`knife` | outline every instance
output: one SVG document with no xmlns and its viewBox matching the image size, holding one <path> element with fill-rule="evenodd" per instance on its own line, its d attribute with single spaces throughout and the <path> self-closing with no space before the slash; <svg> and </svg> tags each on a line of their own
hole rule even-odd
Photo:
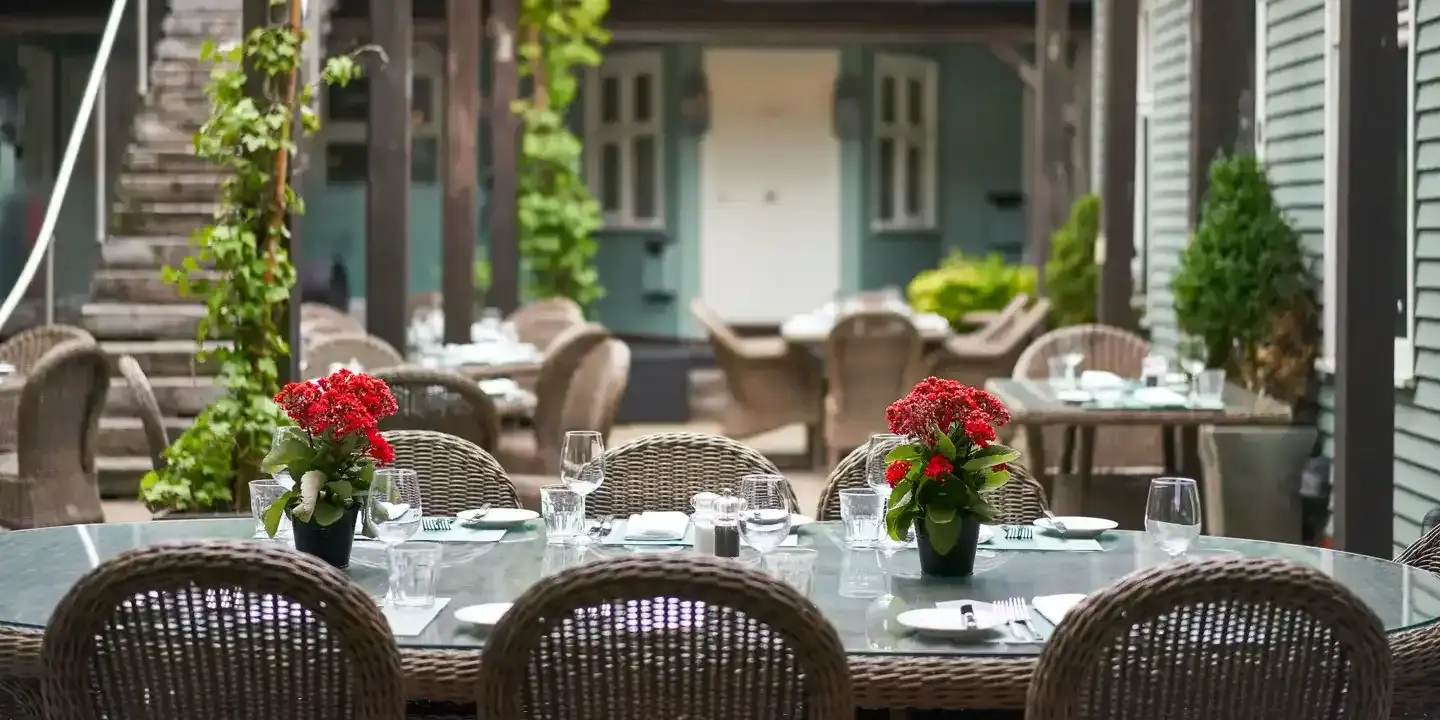
<svg viewBox="0 0 1440 720">
<path fill-rule="evenodd" d="M 968 604 L 964 604 L 959 608 L 962 614 L 962 618 L 965 625 L 965 629 L 973 629 L 977 627 L 978 623 L 974 614 L 972 605 Z"/>
</svg>

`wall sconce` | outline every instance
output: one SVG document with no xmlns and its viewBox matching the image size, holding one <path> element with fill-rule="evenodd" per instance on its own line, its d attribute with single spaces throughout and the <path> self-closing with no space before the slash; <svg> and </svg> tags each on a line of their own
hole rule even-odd
<svg viewBox="0 0 1440 720">
<path fill-rule="evenodd" d="M 695 73 L 685 77 L 681 88 L 680 119 L 683 133 L 693 136 L 703 135 L 709 130 L 711 113 L 708 81 L 703 73 Z"/>
<path fill-rule="evenodd" d="M 832 111 L 832 133 L 838 140 L 856 139 L 861 136 L 862 114 L 862 90 L 859 77 L 851 75 L 845 75 L 838 78 L 835 83 Z"/>
</svg>

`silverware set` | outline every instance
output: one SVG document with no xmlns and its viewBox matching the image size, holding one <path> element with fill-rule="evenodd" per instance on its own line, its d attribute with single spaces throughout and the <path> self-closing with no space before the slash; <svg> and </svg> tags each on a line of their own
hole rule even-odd
<svg viewBox="0 0 1440 720">
<path fill-rule="evenodd" d="M 455 522 L 455 518 L 437 517 L 423 518 L 421 523 L 423 531 L 434 531 L 439 532 L 449 530 Z"/>
<path fill-rule="evenodd" d="M 999 601 L 993 603 L 995 610 L 1000 613 L 1011 633 L 1018 640 L 1024 642 L 1039 642 L 1044 639 L 1032 623 L 1028 603 L 1022 598 L 1017 597 Z M 1028 634 L 1021 634 L 1020 627 L 1024 628 Z"/>
<path fill-rule="evenodd" d="M 612 515 L 602 515 L 597 518 L 596 525 L 589 529 L 589 534 L 592 540 L 599 540 L 605 538 L 611 531 L 614 519 Z"/>
<path fill-rule="evenodd" d="M 1004 534 L 1006 539 L 1015 540 L 1029 540 L 1034 538 L 1034 529 L 1029 526 L 1004 526 Z"/>
</svg>

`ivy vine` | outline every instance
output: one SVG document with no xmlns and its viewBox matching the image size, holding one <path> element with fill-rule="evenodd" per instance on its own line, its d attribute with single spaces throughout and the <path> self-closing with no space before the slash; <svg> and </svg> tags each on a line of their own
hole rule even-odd
<svg viewBox="0 0 1440 720">
<path fill-rule="evenodd" d="M 518 50 L 519 76 L 530 79 L 530 95 L 515 102 L 512 110 L 522 118 L 523 132 L 518 163 L 518 211 L 519 249 L 532 297 L 567 297 L 585 307 L 604 295 L 594 261 L 598 248 L 593 234 L 603 226 L 599 206 L 587 187 L 581 170 L 583 143 L 568 128 L 566 115 L 579 90 L 578 71 L 601 64 L 600 48 L 609 41 L 609 33 L 600 25 L 609 8 L 609 0 L 523 0 L 519 15 L 521 41 Z"/>
<path fill-rule="evenodd" d="M 287 213 L 303 213 L 303 204 L 288 182 L 290 164 L 296 151 L 292 121 L 299 115 L 302 133 L 312 134 L 320 128 L 314 105 L 314 86 L 297 80 L 306 36 L 301 27 L 300 0 L 271 0 L 271 6 L 288 6 L 288 18 L 251 31 L 237 47 L 221 49 L 207 40 L 199 58 L 213 67 L 206 89 L 212 111 L 194 139 L 195 154 L 228 171 L 221 185 L 215 221 L 192 234 L 193 253 L 178 267 L 165 267 L 164 278 L 185 296 L 205 298 L 206 311 L 197 328 L 197 342 L 219 337 L 230 341 L 197 354 L 201 361 L 215 360 L 223 392 L 165 452 L 166 469 L 146 474 L 141 484 L 141 497 L 150 507 L 184 511 L 230 510 L 245 499 L 250 481 L 258 477 L 275 429 L 287 421 L 272 399 L 280 387 L 280 368 L 290 351 L 280 319 L 297 274 L 284 246 Z M 361 69 L 353 54 L 327 59 L 321 82 L 343 86 L 360 75 Z M 252 79 L 262 88 L 258 99 L 248 91 Z M 209 265 L 215 272 L 213 279 L 203 271 Z"/>
</svg>

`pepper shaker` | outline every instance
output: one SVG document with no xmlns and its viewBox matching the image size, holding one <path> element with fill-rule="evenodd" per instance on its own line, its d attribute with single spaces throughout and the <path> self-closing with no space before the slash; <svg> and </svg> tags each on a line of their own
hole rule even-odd
<svg viewBox="0 0 1440 720">
<path fill-rule="evenodd" d="M 745 502 L 742 498 L 732 495 L 727 488 L 722 495 L 713 501 L 714 516 L 713 541 L 713 553 L 715 557 L 738 558 L 740 554 L 740 534 L 739 521 Z"/>
</svg>

